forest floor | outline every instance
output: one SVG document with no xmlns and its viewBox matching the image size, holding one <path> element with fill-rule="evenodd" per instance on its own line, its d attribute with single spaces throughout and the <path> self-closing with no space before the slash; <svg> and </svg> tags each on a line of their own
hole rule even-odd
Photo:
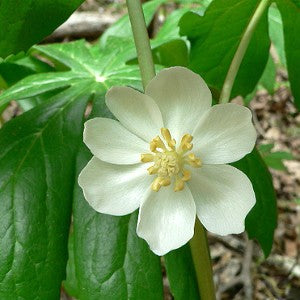
<svg viewBox="0 0 300 300">
<path fill-rule="evenodd" d="M 291 153 L 294 158 L 282 162 L 286 169 L 281 171 L 270 169 L 272 175 L 278 203 L 278 224 L 275 234 L 275 239 L 271 255 L 265 260 L 261 250 L 255 241 L 248 241 L 245 235 L 238 235 L 223 237 L 209 235 L 214 272 L 214 277 L 218 292 L 218 299 L 235 300 L 248 300 L 287 299 L 296 300 L 300 299 L 300 246 L 299 242 L 300 220 L 300 116 L 293 104 L 291 93 L 285 83 L 287 79 L 284 70 L 279 70 L 277 78 L 278 88 L 272 96 L 263 90 L 259 90 L 249 105 L 253 113 L 253 118 L 258 134 L 258 145 L 265 144 L 274 144 L 273 151 L 286 151 Z M 109 15 L 106 27 L 124 13 L 124 1 L 119 1 L 87 0 L 78 11 L 97 11 Z M 13 104 L 6 111 L 3 118 L 7 120 L 20 113 L 17 106 Z M 167 280 L 165 280 L 165 299 L 172 299 Z M 57 41 L 67 41 L 71 38 L 67 36 Z M 65 293 L 61 299 L 70 299 Z"/>
</svg>

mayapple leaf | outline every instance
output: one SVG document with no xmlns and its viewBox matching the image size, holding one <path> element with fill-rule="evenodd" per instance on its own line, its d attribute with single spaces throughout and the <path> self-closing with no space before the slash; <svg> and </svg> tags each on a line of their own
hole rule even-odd
<svg viewBox="0 0 300 300">
<path fill-rule="evenodd" d="M 270 7 L 269 10 L 269 32 L 270 38 L 274 46 L 279 57 L 279 63 L 285 67 L 286 67 L 286 58 L 284 46 L 284 42 L 283 25 L 281 16 L 279 11 L 274 2 Z"/>
<path fill-rule="evenodd" d="M 105 31 L 100 38 L 98 43 L 101 47 L 105 46 L 107 41 L 108 37 L 112 36 L 124 38 L 128 38 L 132 39 L 132 32 L 128 14 L 127 14 L 122 17 Z M 167 1 L 165 0 L 153 0 L 147 2 L 143 4 L 143 11 L 145 19 L 146 25 L 148 26 L 153 18 L 154 15 L 157 10 L 161 4 L 162 4 Z"/>
<path fill-rule="evenodd" d="M 245 222 L 247 232 L 250 239 L 256 239 L 259 243 L 266 257 L 270 254 L 273 242 L 274 232 L 277 225 L 277 217 L 276 198 L 271 175 L 265 163 L 256 148 L 252 152 L 239 161 L 232 164 L 234 166 L 238 168 L 248 176 L 252 183 L 256 197 L 256 203 L 248 215 Z"/>
<path fill-rule="evenodd" d="M 184 300 L 200 300 L 198 285 L 192 257 L 191 252 L 190 245 L 186 244 L 180 248 L 172 251 L 166 255 L 164 257 L 167 275 L 168 279 L 169 279 L 171 292 L 175 299 Z"/>
<path fill-rule="evenodd" d="M 288 72 L 289 80 L 291 85 L 291 89 L 293 94 L 296 107 L 300 109 L 300 50 L 300 41 L 299 37 L 300 25 L 300 1 L 296 0 L 277 0 L 276 3 L 279 9 L 282 18 L 284 33 L 284 41 Z"/>
<path fill-rule="evenodd" d="M 0 299 L 59 299 L 61 282 L 65 276 L 65 270 L 67 259 L 67 245 L 71 215 L 75 159 L 82 133 L 83 116 L 89 96 L 86 87 L 83 83 L 64 92 L 5 124 L 0 131 L 0 146 L 1 150 L 0 159 L 0 197 L 1 201 L 0 216 L 1 221 L 0 234 Z"/>
<path fill-rule="evenodd" d="M 71 15 L 73 11 L 79 7 L 83 0 L 45 0 L 41 1 L 37 0 L 26 1 L 6 0 L 1 0 L 0 11 L 0 26 L 1 30 L 0 35 L 0 56 L 5 57 L 11 54 L 15 54 L 21 51 L 25 51 L 34 44 L 40 42 L 45 37 L 50 34 Z"/>
<path fill-rule="evenodd" d="M 264 88 L 271 94 L 273 94 L 275 89 L 276 77 L 276 67 L 273 59 L 271 55 L 269 55 L 268 61 L 266 65 L 265 69 L 259 81 L 259 85 L 260 85 Z"/>
<path fill-rule="evenodd" d="M 209 86 L 218 92 L 222 91 L 221 90 L 231 62 L 248 25 L 260 1 L 261 0 L 214 0 L 207 9 L 203 17 L 195 13 L 190 12 L 184 15 L 179 23 L 180 27 L 180 33 L 188 38 L 191 43 L 190 62 L 189 67 L 203 77 Z M 238 95 L 245 96 L 253 91 L 264 70 L 269 54 L 270 42 L 268 32 L 268 27 L 267 10 L 260 20 L 243 59 L 236 78 L 231 95 L 232 97 Z"/>
<path fill-rule="evenodd" d="M 56 299 L 59 295 L 60 284 L 65 275 L 65 267 L 67 256 L 67 240 L 71 211 L 71 202 L 74 180 L 74 158 L 78 142 L 82 137 L 82 120 L 87 102 L 104 94 L 111 85 L 121 84 L 141 87 L 138 66 L 125 66 L 126 59 L 132 53 L 132 49 L 125 47 L 107 48 L 103 50 L 89 47 L 82 40 L 73 43 L 61 45 L 37 46 L 35 50 L 55 63 L 60 63 L 66 67 L 66 72 L 52 72 L 35 74 L 25 78 L 1 94 L 0 99 L 1 104 L 13 99 L 18 100 L 56 91 L 60 87 L 59 92 L 49 100 L 6 124 L 0 132 L 0 144 L 1 148 L 0 193 L 2 203 L 0 214 L 3 225 L 0 230 L 1 243 L 0 260 L 0 298 L 7 299 L 21 298 Z"/>
<path fill-rule="evenodd" d="M 128 41 L 119 38 L 116 43 L 117 38 L 110 38 L 105 49 L 88 46 L 86 42 L 82 40 L 70 43 L 62 44 L 55 44 L 44 46 L 35 46 L 34 50 L 39 52 L 39 55 L 44 55 L 55 63 L 63 64 L 67 70 L 59 72 L 38 73 L 24 78 L 8 89 L 0 95 L 0 111 L 10 100 L 19 100 L 32 97 L 62 88 L 76 87 L 84 81 L 90 88 L 90 93 L 96 93 L 103 94 L 110 86 L 124 84 L 131 85 L 137 88 L 140 88 L 140 77 L 138 65 L 127 66 L 125 63 L 128 59 L 134 57 L 134 45 L 126 43 Z"/>
<path fill-rule="evenodd" d="M 117 217 L 108 215 L 100 214 L 90 207 L 84 197 L 81 189 L 77 183 L 78 174 L 87 163 L 92 156 L 90 152 L 83 143 L 77 157 L 77 172 L 75 183 L 73 206 L 73 227 L 71 239 L 69 247 L 70 255 L 67 271 L 67 279 L 64 285 L 67 290 L 70 294 L 78 299 L 125 299 L 163 299 L 162 275 L 161 273 L 160 258 L 153 254 L 144 240 L 140 239 L 136 234 L 137 212 L 123 217 Z M 103 102 L 103 96 L 99 98 L 94 107 L 93 116 L 111 117 L 111 113 L 108 113 Z"/>
<path fill-rule="evenodd" d="M 51 66 L 33 57 L 23 54 L 21 55 L 11 56 L 7 59 L 2 61 L 0 64 L 0 75 L 6 83 L 7 87 L 11 86 L 25 77 L 40 72 L 49 72 L 53 70 Z"/>
</svg>

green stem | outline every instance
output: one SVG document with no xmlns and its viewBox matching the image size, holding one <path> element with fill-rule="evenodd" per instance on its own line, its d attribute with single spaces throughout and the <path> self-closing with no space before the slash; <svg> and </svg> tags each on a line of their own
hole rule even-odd
<svg viewBox="0 0 300 300">
<path fill-rule="evenodd" d="M 126 0 L 128 11 L 135 43 L 142 81 L 144 89 L 148 83 L 155 75 L 155 71 L 150 44 L 149 38 L 146 25 L 141 3 L 140 0 Z"/>
<path fill-rule="evenodd" d="M 238 47 L 230 66 L 224 82 L 220 97 L 220 103 L 228 103 L 230 99 L 231 91 L 238 71 L 251 39 L 256 28 L 258 23 L 269 4 L 269 0 L 261 0 L 254 13 L 246 29 Z"/>
<path fill-rule="evenodd" d="M 216 299 L 215 295 L 215 291 L 213 279 L 213 274 L 211 261 L 209 248 L 206 231 L 201 223 L 196 218 L 195 231 L 194 236 L 190 242 L 190 245 L 194 264 L 197 278 L 199 291 L 201 299 L 206 300 L 214 300 Z"/>
</svg>

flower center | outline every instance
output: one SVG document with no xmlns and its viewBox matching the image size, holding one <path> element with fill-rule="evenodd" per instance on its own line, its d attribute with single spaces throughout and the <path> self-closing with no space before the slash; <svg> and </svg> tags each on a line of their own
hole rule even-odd
<svg viewBox="0 0 300 300">
<path fill-rule="evenodd" d="M 151 186 L 152 190 L 157 191 L 163 186 L 169 186 L 173 180 L 174 182 L 174 192 L 184 189 L 184 183 L 191 178 L 191 172 L 185 169 L 186 165 L 198 168 L 202 166 L 201 160 L 192 153 L 190 151 L 194 145 L 191 142 L 193 138 L 190 134 L 185 134 L 182 138 L 179 146 L 176 148 L 176 141 L 172 137 L 169 130 L 166 128 L 162 128 L 161 131 L 164 141 L 158 136 L 153 139 L 150 143 L 150 149 L 151 153 L 141 154 L 141 161 L 144 163 L 153 162 L 152 166 L 148 168 L 149 175 L 157 175 Z"/>
</svg>

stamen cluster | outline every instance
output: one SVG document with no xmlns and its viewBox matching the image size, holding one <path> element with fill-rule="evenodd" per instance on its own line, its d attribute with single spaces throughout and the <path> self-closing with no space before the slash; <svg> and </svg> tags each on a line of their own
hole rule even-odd
<svg viewBox="0 0 300 300">
<path fill-rule="evenodd" d="M 184 189 L 184 183 L 191 178 L 191 172 L 185 169 L 185 165 L 189 165 L 198 168 L 202 166 L 201 160 L 192 153 L 187 153 L 193 148 L 193 144 L 191 142 L 193 138 L 190 134 L 185 134 L 182 138 L 179 146 L 176 149 L 176 141 L 172 137 L 169 130 L 166 128 L 161 128 L 161 134 L 165 142 L 157 135 L 150 143 L 150 149 L 151 153 L 141 154 L 141 161 L 145 163 L 151 162 L 155 163 L 148 169 L 149 174 L 152 175 L 156 174 L 157 176 L 152 183 L 151 189 L 158 192 L 161 187 L 170 185 L 174 178 L 174 192 Z"/>
</svg>

